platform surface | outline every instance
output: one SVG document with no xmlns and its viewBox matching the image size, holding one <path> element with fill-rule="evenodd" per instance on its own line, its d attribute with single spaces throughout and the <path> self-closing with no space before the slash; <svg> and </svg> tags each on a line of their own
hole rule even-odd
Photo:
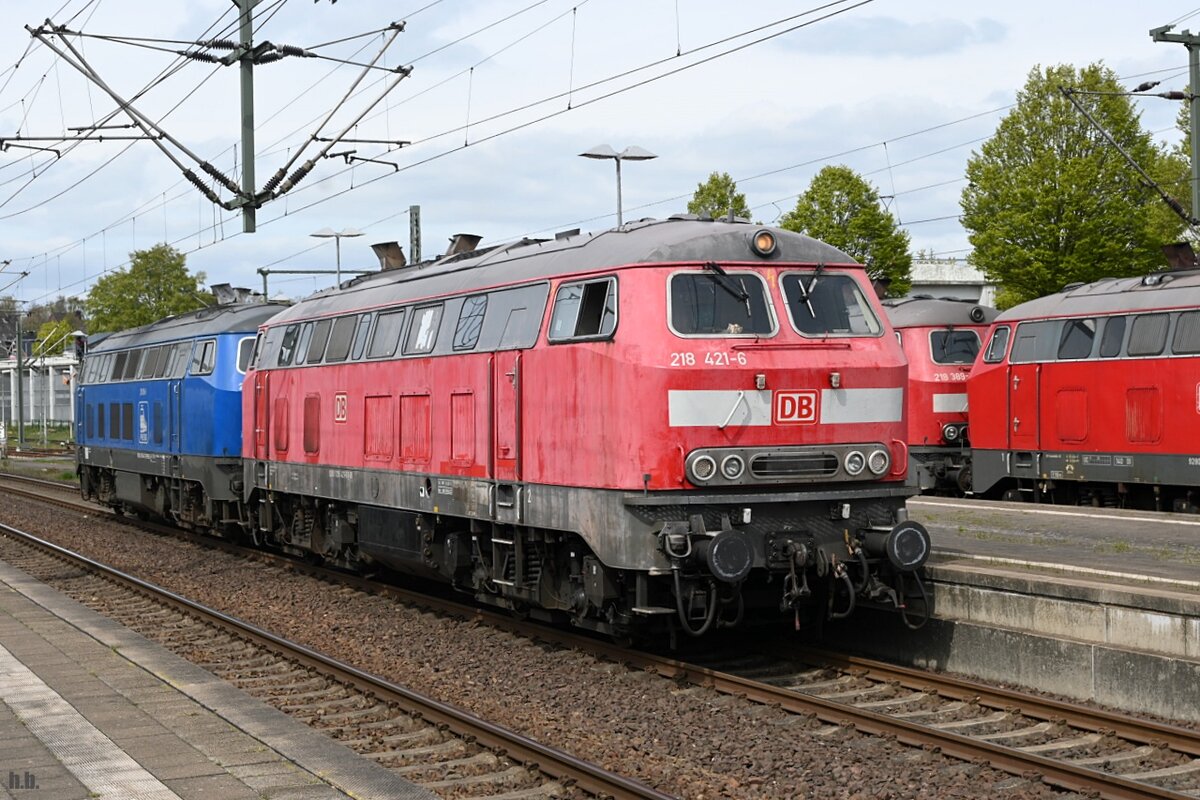
<svg viewBox="0 0 1200 800">
<path fill-rule="evenodd" d="M 349 797 L 426 800 L 431 794 L 190 663 L 0 561 L 0 798 L 19 800 L 86 800 L 93 797 L 126 800 L 329 800 Z"/>
</svg>

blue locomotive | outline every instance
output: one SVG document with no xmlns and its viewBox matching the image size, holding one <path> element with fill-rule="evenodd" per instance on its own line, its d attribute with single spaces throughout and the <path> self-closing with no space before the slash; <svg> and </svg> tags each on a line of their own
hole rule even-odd
<svg viewBox="0 0 1200 800">
<path fill-rule="evenodd" d="M 251 358 L 258 326 L 285 307 L 280 303 L 248 302 L 244 294 L 223 290 L 217 305 L 107 336 L 88 352 L 76 393 L 76 441 L 81 494 L 117 510 L 172 519 L 184 526 L 223 530 L 240 522 L 242 384 Z"/>
</svg>

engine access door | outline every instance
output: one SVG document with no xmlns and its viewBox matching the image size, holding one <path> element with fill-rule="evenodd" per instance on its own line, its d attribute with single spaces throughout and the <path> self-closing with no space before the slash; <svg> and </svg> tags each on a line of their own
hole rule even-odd
<svg viewBox="0 0 1200 800">
<path fill-rule="evenodd" d="M 1039 449 L 1039 381 L 1041 365 L 1036 363 L 1010 365 L 1008 392 L 1009 396 L 1008 409 L 1009 449 L 1023 451 L 1035 451 Z"/>
<path fill-rule="evenodd" d="M 498 482 L 515 482 L 521 479 L 520 445 L 521 425 L 521 352 L 513 350 L 496 352 L 493 357 L 492 382 L 492 476 Z"/>
</svg>

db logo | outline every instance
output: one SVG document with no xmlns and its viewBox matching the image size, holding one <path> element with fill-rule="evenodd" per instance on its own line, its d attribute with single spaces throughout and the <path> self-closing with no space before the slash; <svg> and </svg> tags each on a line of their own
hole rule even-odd
<svg viewBox="0 0 1200 800">
<path fill-rule="evenodd" d="M 814 391 L 782 391 L 775 393 L 774 410 L 774 423 L 779 424 L 809 424 L 817 422 L 818 406 L 818 393 Z"/>
<path fill-rule="evenodd" d="M 334 420 L 337 422 L 346 422 L 348 415 L 348 401 L 346 393 L 337 393 L 334 397 Z"/>
</svg>

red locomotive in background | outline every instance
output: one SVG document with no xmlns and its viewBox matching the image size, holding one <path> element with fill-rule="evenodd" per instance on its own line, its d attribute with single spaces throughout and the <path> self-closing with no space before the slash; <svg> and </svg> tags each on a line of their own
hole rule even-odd
<svg viewBox="0 0 1200 800">
<path fill-rule="evenodd" d="M 998 313 L 995 309 L 968 301 L 924 295 L 915 295 L 907 298 L 884 301 L 885 309 L 900 341 L 908 362 L 907 414 L 910 479 L 926 491 L 965 493 L 971 489 L 971 456 L 968 434 L 967 380 L 989 326 Z"/>
<path fill-rule="evenodd" d="M 740 223 L 674 218 L 628 224 L 615 230 L 481 248 L 355 280 L 296 304 L 262 325 L 243 395 L 244 502 L 257 537 L 353 567 L 379 562 L 395 570 L 444 581 L 482 601 L 616 635 L 652 626 L 699 635 L 721 625 L 782 612 L 814 625 L 866 603 L 904 609 L 913 594 L 924 597 L 916 571 L 930 551 L 925 529 L 906 518 L 908 449 L 905 443 L 905 358 L 860 265 L 836 249 L 799 234 Z"/>
<path fill-rule="evenodd" d="M 1010 498 L 1187 511 L 1196 511 L 1196 493 L 1200 486 L 1200 272 L 1194 269 L 1068 286 L 1063 291 L 1015 307 L 998 316 L 968 384 L 976 492 Z"/>
</svg>

